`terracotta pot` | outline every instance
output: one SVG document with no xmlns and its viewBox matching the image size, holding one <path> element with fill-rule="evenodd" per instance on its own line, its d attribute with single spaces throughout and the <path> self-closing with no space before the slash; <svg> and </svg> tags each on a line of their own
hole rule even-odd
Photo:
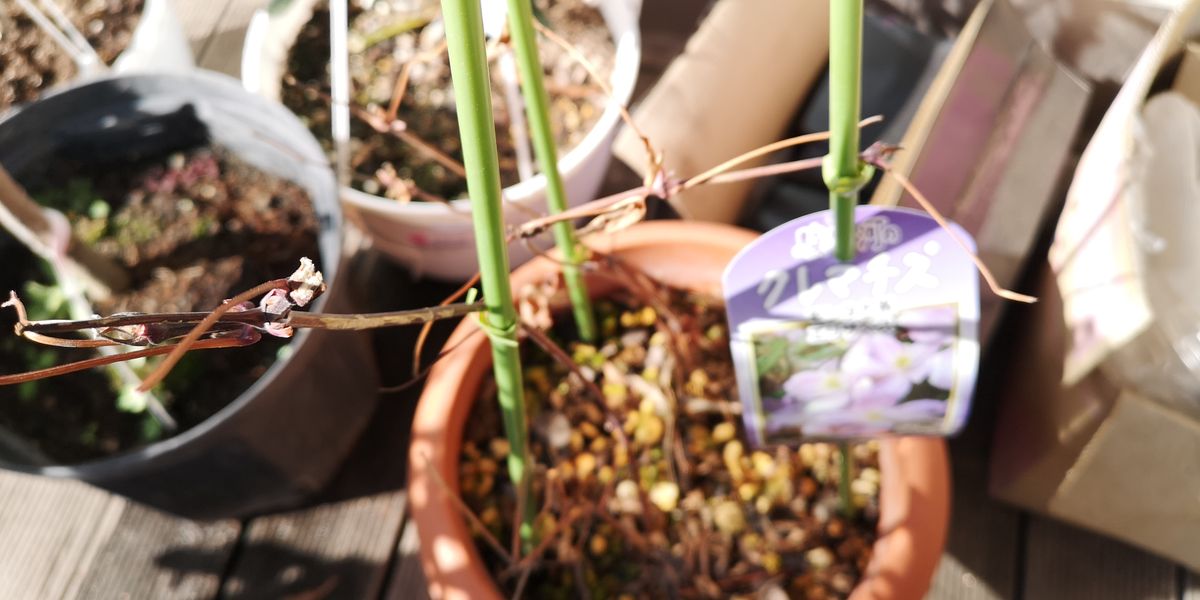
<svg viewBox="0 0 1200 600">
<path fill-rule="evenodd" d="M 409 459 L 409 506 L 421 539 L 420 553 L 431 596 L 436 599 L 501 599 L 499 592 L 476 549 L 467 524 L 447 491 L 458 489 L 458 461 L 465 423 L 491 365 L 490 347 L 469 318 L 457 328 L 446 347 L 455 349 L 439 361 L 432 371 L 415 413 Z M 945 443 L 939 438 L 896 438 L 882 441 L 880 456 L 882 480 L 880 534 L 867 575 L 852 594 L 854 599 L 879 598 L 913 599 L 923 597 L 942 552 L 949 514 L 949 477 Z M 661 221 L 641 224 L 589 245 L 619 256 L 667 285 L 718 295 L 722 270 L 735 253 L 757 235 L 747 230 L 712 223 Z M 542 257 L 519 268 L 512 276 L 515 290 L 557 275 L 558 264 Z M 601 294 L 613 281 L 598 273 L 590 281 L 593 294 Z"/>
</svg>

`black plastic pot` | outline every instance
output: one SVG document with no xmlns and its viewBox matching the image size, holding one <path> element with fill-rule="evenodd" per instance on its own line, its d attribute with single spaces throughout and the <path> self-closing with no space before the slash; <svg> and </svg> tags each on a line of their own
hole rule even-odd
<svg viewBox="0 0 1200 600">
<path fill-rule="evenodd" d="M 883 115 L 884 124 L 862 130 L 860 145 L 863 150 L 876 141 L 900 144 L 924 93 L 952 45 L 952 41 L 923 34 L 913 27 L 893 17 L 883 17 L 869 11 L 864 18 L 862 64 L 861 115 Z M 821 171 L 817 169 L 774 177 L 762 184 L 740 224 L 759 231 L 766 231 L 798 217 L 829 208 L 829 195 Z M 800 109 L 789 136 L 829 130 L 829 80 L 826 72 L 818 81 Z M 788 151 L 787 160 L 818 157 L 828 153 L 828 142 L 818 142 Z M 867 202 L 883 174 L 878 173 L 860 192 L 860 202 Z"/>
<path fill-rule="evenodd" d="M 193 518 L 241 517 L 294 506 L 323 486 L 337 471 L 369 420 L 377 402 L 378 380 L 366 335 L 303 330 L 291 342 L 291 355 L 280 359 L 252 386 L 210 419 L 173 437 L 133 451 L 77 465 L 34 465 L 0 445 L 0 466 L 17 471 L 81 480 L 162 510 Z M 122 160 L 158 154 L 186 143 L 210 141 L 224 146 L 255 167 L 305 187 L 319 217 L 320 262 L 330 289 L 313 310 L 344 311 L 345 285 L 339 274 L 342 258 L 341 216 L 334 177 L 317 143 L 302 124 L 286 109 L 245 92 L 234 79 L 200 71 L 187 74 L 144 74 L 101 79 L 53 94 L 6 116 L 0 123 L 0 161 L 20 180 L 22 171 L 52 156 L 67 156 L 92 161 Z"/>
</svg>

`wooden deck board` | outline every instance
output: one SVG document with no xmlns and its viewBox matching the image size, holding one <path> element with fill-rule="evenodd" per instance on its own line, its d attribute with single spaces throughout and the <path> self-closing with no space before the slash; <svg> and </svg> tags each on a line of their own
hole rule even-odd
<svg viewBox="0 0 1200 600">
<path fill-rule="evenodd" d="M 937 570 L 927 598 L 965 600 L 1003 600 L 1015 597 L 1016 576 L 1018 568 L 1021 518 L 1019 511 L 990 500 L 986 495 L 986 464 L 982 456 L 957 453 L 953 455 L 954 494 L 951 520 L 945 552 Z"/>
<path fill-rule="evenodd" d="M 241 530 L 241 524 L 235 520 L 196 522 L 166 514 L 131 502 L 118 500 L 123 506 L 120 516 L 111 532 L 102 542 L 75 597 L 82 599 L 101 598 L 152 598 L 157 600 L 213 598 L 219 592 L 222 577 Z"/>
<path fill-rule="evenodd" d="M 1184 588 L 1181 596 L 1181 600 L 1200 600 L 1200 573 L 1192 572 L 1184 572 L 1182 576 Z"/>
<path fill-rule="evenodd" d="M 240 68 L 243 42 L 248 24 L 254 12 L 267 4 L 267 0 L 231 0 L 206 38 L 203 50 L 196 58 L 197 65 L 203 68 L 228 74 L 236 77 L 240 75 Z"/>
<path fill-rule="evenodd" d="M 72 598 L 95 555 L 99 540 L 114 528 L 124 502 L 78 482 L 48 479 L 9 472 L 0 472 L 0 539 L 4 540 L 5 551 L 0 554 L 0 598 Z"/>
<path fill-rule="evenodd" d="M 375 598 L 379 596 L 398 539 L 404 512 L 404 492 L 390 492 L 254 519 L 248 523 L 222 594 L 225 599 L 295 598 L 348 599 Z"/>
<path fill-rule="evenodd" d="M 1153 600 L 1174 600 L 1179 597 L 1177 567 L 1169 561 L 1156 557 L 1114 540 L 1056 521 L 1034 515 L 1029 524 L 1023 596 L 1026 600 L 1090 600 L 1098 598 Z"/>
<path fill-rule="evenodd" d="M 391 570 L 391 578 L 386 591 L 381 600 L 428 600 L 429 596 L 425 577 L 420 563 L 418 531 L 414 522 L 410 520 L 406 523 L 398 545 L 396 555 Z"/>
<path fill-rule="evenodd" d="M 213 33 L 222 22 L 226 9 L 230 5 L 244 0 L 173 0 L 173 4 L 177 18 L 189 43 L 193 56 L 197 64 L 201 64 L 200 59 L 203 55 Z"/>
</svg>

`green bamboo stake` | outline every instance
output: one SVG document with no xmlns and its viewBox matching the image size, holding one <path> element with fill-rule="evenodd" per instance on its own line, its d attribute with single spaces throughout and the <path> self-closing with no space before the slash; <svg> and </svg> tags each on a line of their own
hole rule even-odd
<svg viewBox="0 0 1200 600">
<path fill-rule="evenodd" d="M 823 178 L 830 191 L 831 210 L 834 214 L 835 234 L 835 256 L 842 261 L 852 261 L 856 252 L 854 216 L 860 188 L 873 176 L 873 169 L 861 160 L 859 154 L 860 139 L 858 126 L 860 107 L 862 26 L 863 16 L 863 0 L 830 0 L 830 44 L 829 59 L 830 105 L 830 151 L 823 163 Z M 855 513 L 850 489 L 851 455 L 848 444 L 844 442 L 838 445 L 840 457 L 839 495 L 842 514 L 851 519 Z"/>
<path fill-rule="evenodd" d="M 545 86 L 534 26 L 531 0 L 508 0 L 508 13 L 509 33 L 519 73 L 532 142 L 539 165 L 546 180 L 547 205 L 551 214 L 561 214 L 568 206 L 558 165 L 557 149 L 550 122 L 549 101 Z M 580 266 L 584 257 L 570 221 L 561 221 L 553 225 L 553 232 L 556 243 L 564 259 L 562 268 L 564 280 L 571 302 L 580 338 L 587 342 L 595 342 L 597 330 L 591 302 Z"/>
<path fill-rule="evenodd" d="M 830 40 L 829 63 L 830 98 L 830 150 L 823 165 L 823 178 L 830 191 L 830 201 L 835 223 L 835 256 L 842 261 L 852 260 L 855 254 L 854 215 L 860 189 L 873 176 L 873 169 L 859 158 L 859 129 L 863 0 L 830 0 Z"/>
<path fill-rule="evenodd" d="M 442 6 L 453 86 L 469 194 L 486 311 L 479 319 L 491 342 L 497 391 L 510 451 L 507 461 L 509 474 L 523 502 L 519 534 L 526 551 L 532 546 L 535 510 L 530 473 L 521 365 L 517 339 L 517 317 L 509 280 L 509 265 L 504 228 L 501 188 L 491 96 L 491 88 L 479 0 L 442 0 Z"/>
</svg>

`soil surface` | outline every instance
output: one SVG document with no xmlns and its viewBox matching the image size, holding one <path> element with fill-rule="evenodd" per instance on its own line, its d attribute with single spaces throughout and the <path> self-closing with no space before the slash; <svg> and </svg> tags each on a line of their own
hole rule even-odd
<svg viewBox="0 0 1200 600">
<path fill-rule="evenodd" d="M 600 389 L 589 394 L 559 361 L 536 349 L 525 351 L 525 378 L 539 515 L 534 525 L 541 541 L 534 551 L 537 566 L 525 584 L 525 598 L 840 598 L 849 595 L 869 563 L 877 529 L 879 472 L 876 443 L 853 446 L 853 517 L 842 514 L 838 500 L 839 455 L 833 446 L 822 444 L 754 449 L 745 442 L 721 304 L 673 291 L 651 306 L 643 295 L 597 305 L 605 336 L 599 344 L 562 343 L 580 373 Z M 468 424 L 460 460 L 462 497 L 501 546 L 509 548 L 516 501 L 505 465 L 506 452 L 492 383 Z M 522 569 L 510 567 L 481 536 L 477 547 L 508 597 L 521 583 Z M 561 341 L 577 338 L 560 326 L 553 336 Z"/>
<path fill-rule="evenodd" d="M 21 177 L 32 197 L 67 214 L 77 239 L 128 268 L 134 282 L 131 289 L 93 307 L 98 314 L 211 310 L 225 299 L 267 280 L 290 275 L 304 255 L 319 263 L 316 216 L 306 193 L 298 185 L 263 174 L 218 146 L 174 153 L 167 157 L 133 164 L 90 166 L 55 159 L 54 168 Z M 72 463 L 132 448 L 163 437 L 160 426 L 146 412 L 119 411 L 108 371 L 103 369 L 0 388 L 0 422 L 56 462 Z M 183 429 L 196 425 L 227 405 L 267 370 L 285 346 L 269 335 L 248 348 L 195 352 L 187 355 L 155 392 Z M 70 318 L 47 266 L 10 238 L 0 237 L 5 259 L 0 265 L 0 290 L 16 290 L 31 309 L 31 318 Z M 0 336 L 0 373 L 19 372 L 94 356 L 94 352 L 39 347 L 9 334 Z M 16 316 L 7 308 L 0 315 L 0 330 L 9 331 Z M 157 359 L 134 367 L 146 375 Z"/>
<path fill-rule="evenodd" d="M 6 0 L 0 4 L 0 114 L 13 105 L 31 101 L 48 88 L 71 79 L 77 72 L 76 66 L 70 56 L 25 13 L 15 0 Z M 84 36 L 105 64 L 111 65 L 129 44 L 142 12 L 143 0 L 53 0 L 56 4 Z"/>
<path fill-rule="evenodd" d="M 351 2 L 350 64 L 351 99 L 357 113 L 351 117 L 353 187 L 400 201 L 459 198 L 466 194 L 465 180 L 409 143 L 392 134 L 377 132 L 363 115 L 384 115 L 391 104 L 401 66 L 415 60 L 407 88 L 396 115 L 408 131 L 461 163 L 462 158 L 447 56 L 443 47 L 445 39 L 435 0 L 378 0 L 368 11 Z M 301 31 L 290 56 L 281 101 L 304 120 L 328 151 L 332 152 L 329 106 L 329 14 L 323 7 Z M 606 101 L 601 89 L 588 79 L 587 71 L 558 46 L 541 37 L 540 49 L 551 106 L 551 119 L 560 156 L 576 146 L 598 121 Z M 601 14 L 582 0 L 536 0 L 539 19 L 578 48 L 608 82 L 615 57 L 615 46 Z M 491 62 L 494 112 L 503 186 L 512 185 L 520 181 L 502 82 L 494 57 Z"/>
</svg>

